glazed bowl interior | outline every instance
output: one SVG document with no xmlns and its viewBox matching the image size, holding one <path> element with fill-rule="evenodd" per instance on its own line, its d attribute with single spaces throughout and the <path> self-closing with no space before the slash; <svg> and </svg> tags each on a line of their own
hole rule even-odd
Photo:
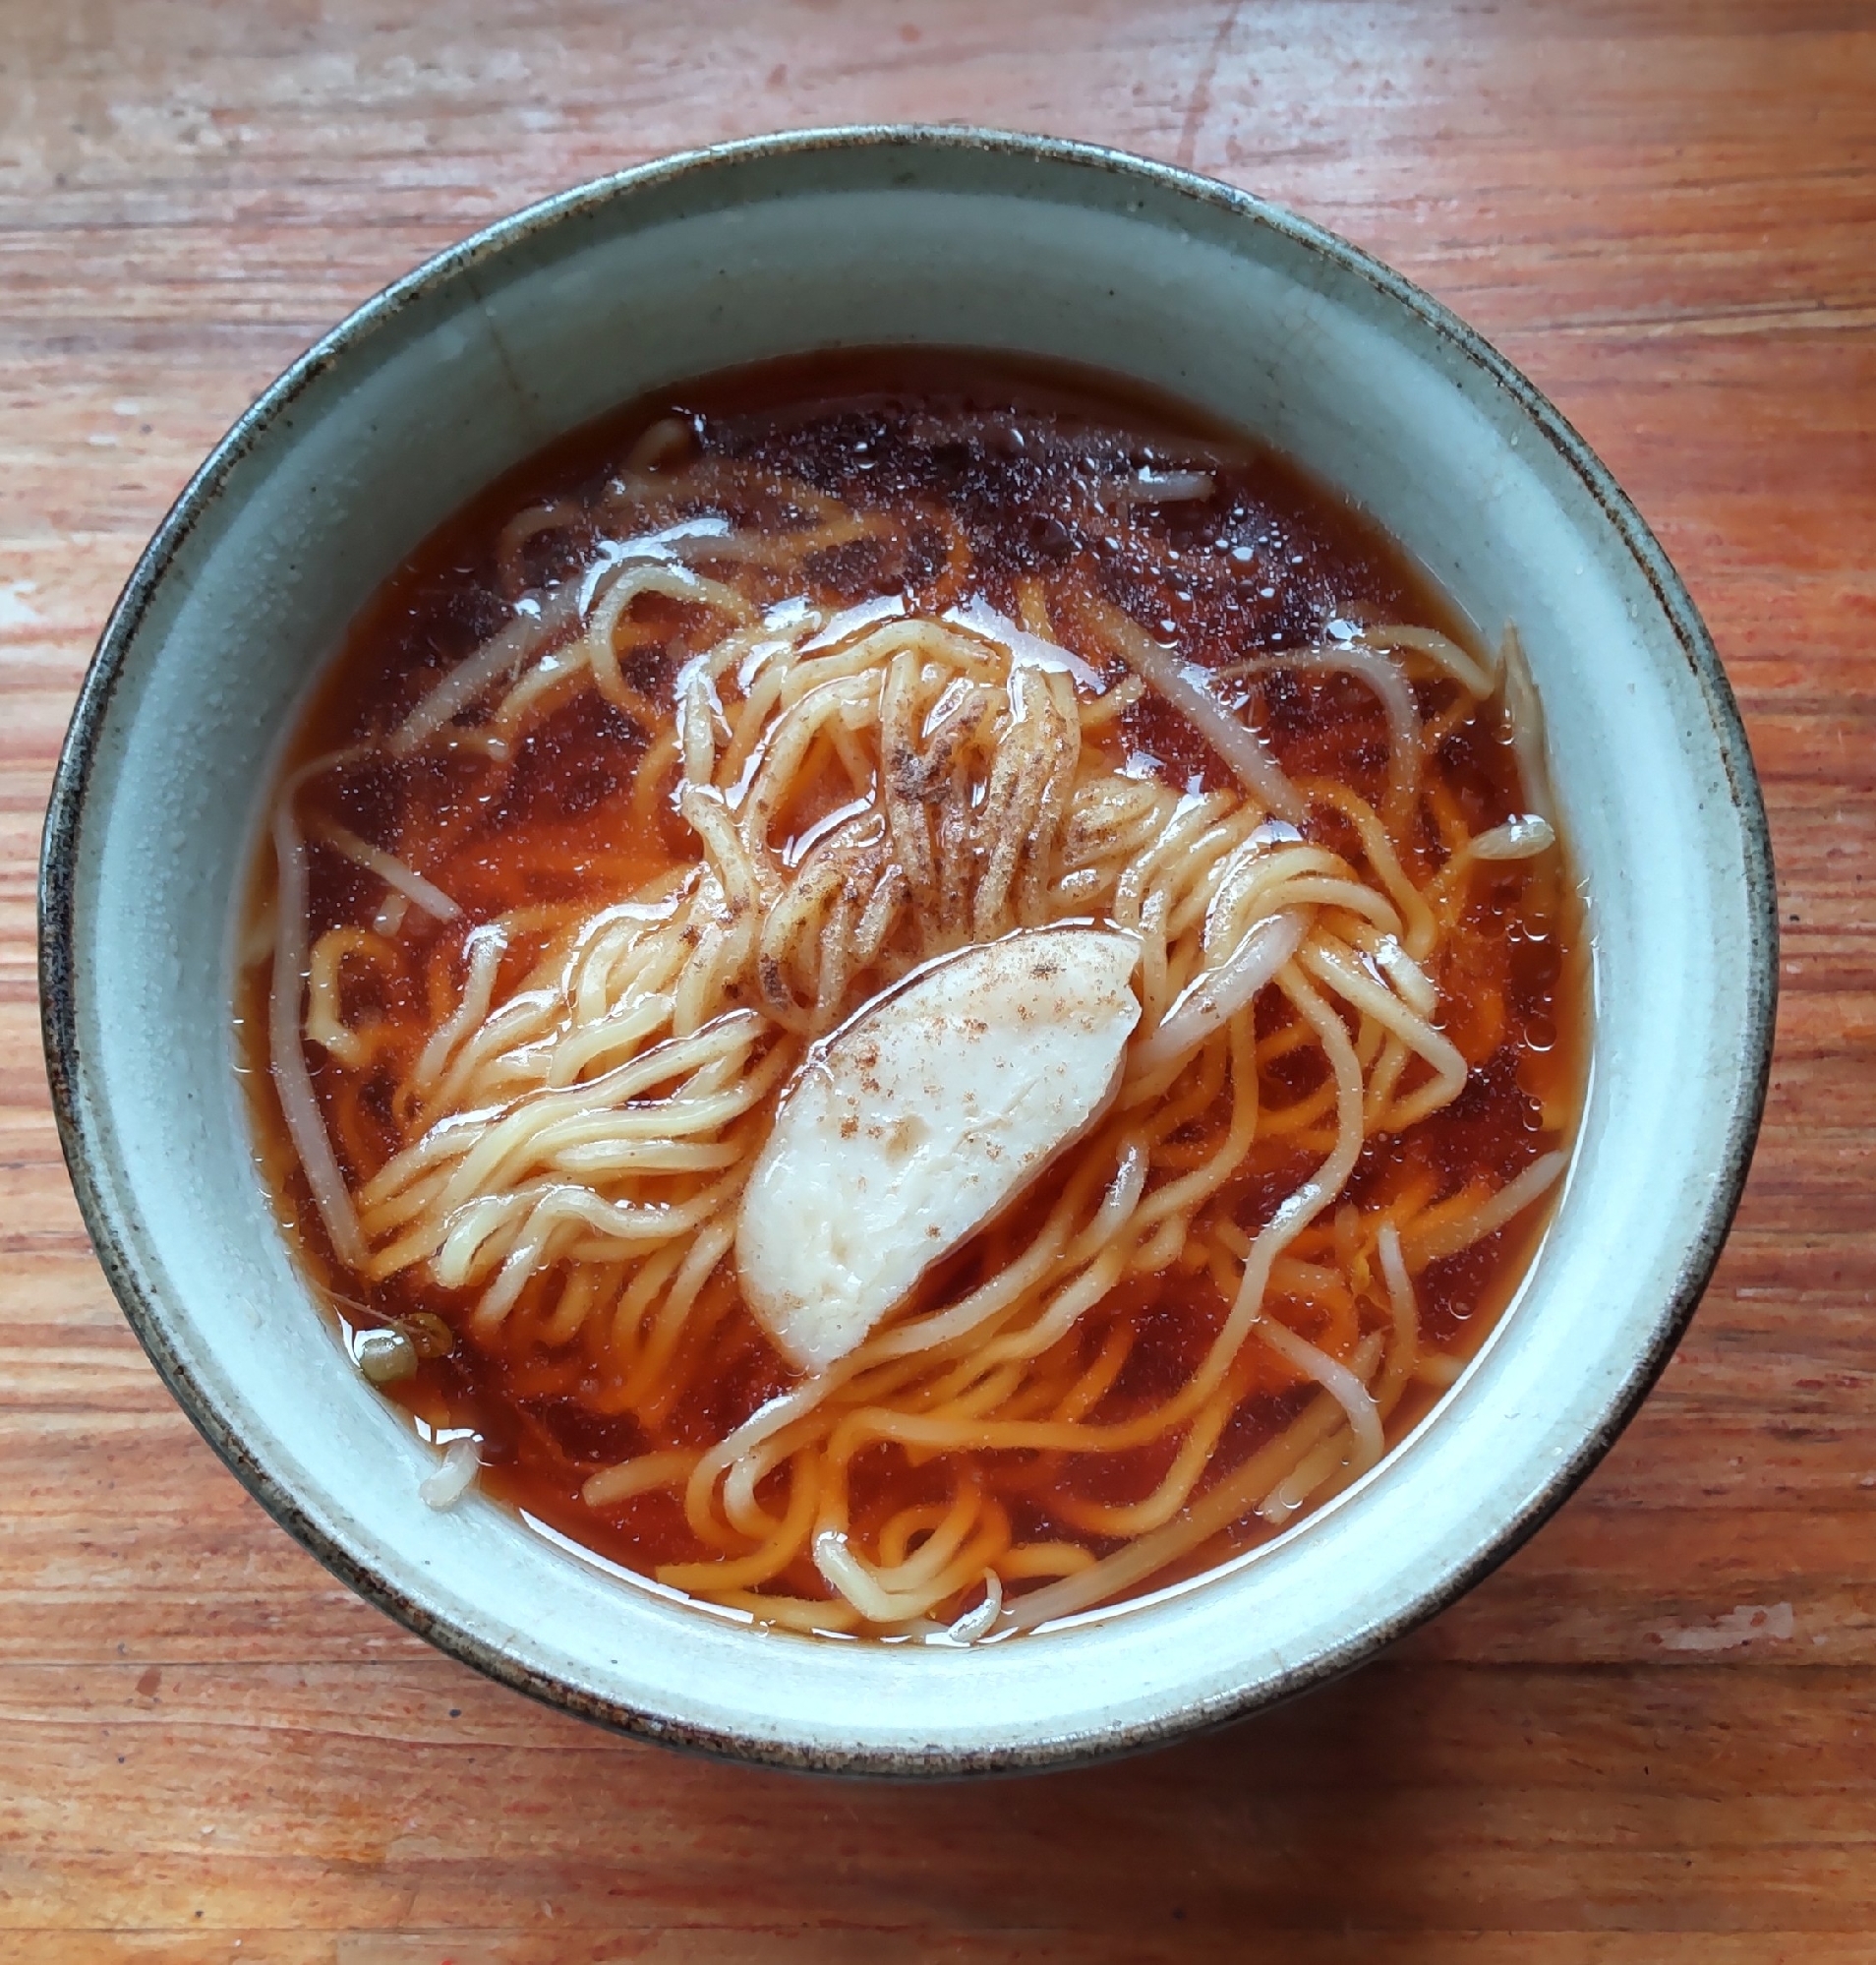
<svg viewBox="0 0 1876 1965">
<path fill-rule="evenodd" d="M 1732 703 L 1686 597 L 1619 493 L 1531 389 L 1439 310 L 1350 249 L 1243 196 L 1102 152 L 962 133 L 868 132 L 739 146 L 590 186 L 467 244 L 366 308 L 263 398 L 190 489 L 127 590 L 80 707 L 47 835 L 45 966 L 48 1047 L 68 1151 L 94 1236 L 140 1335 L 199 1424 L 279 1518 L 341 1576 L 443 1644 L 513 1684 L 634 1730 L 788 1763 L 909 1772 L 1039 1765 L 1145 1743 L 1257 1706 L 1349 1664 L 1464 1586 L 1554 1504 L 1613 1435 L 1689 1314 L 1723 1235 L 1755 1127 L 1769 1037 L 1772 933 L 1762 816 Z M 972 1651 L 771 1637 L 580 1559 L 479 1497 L 437 1515 L 416 1494 L 433 1458 L 348 1363 L 302 1282 L 257 1177 L 231 1040 L 232 920 L 271 761 L 299 698 L 376 584 L 470 493 L 563 431 L 658 385 L 719 367 L 811 348 L 922 341 L 1071 359 L 1142 379 L 1267 439 L 1369 510 L 1491 638 L 1515 622 L 1543 697 L 1557 805 L 1585 891 L 1595 953 L 1594 1080 L 1556 1221 L 1513 1309 L 1442 1406 L 1378 1472 L 1252 1560 L 1115 1613 Z"/>
</svg>

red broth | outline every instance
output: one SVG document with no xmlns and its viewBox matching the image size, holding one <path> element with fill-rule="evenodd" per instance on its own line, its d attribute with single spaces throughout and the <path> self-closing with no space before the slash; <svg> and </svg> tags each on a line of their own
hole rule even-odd
<svg viewBox="0 0 1876 1965">
<path fill-rule="evenodd" d="M 510 616 L 513 589 L 576 574 L 563 540 L 499 564 L 498 537 L 514 513 L 545 499 L 590 497 L 650 427 L 674 415 L 703 452 L 772 464 L 857 508 L 901 515 L 885 546 L 870 538 L 808 563 L 803 600 L 832 609 L 902 594 L 932 610 L 978 597 L 1013 615 L 1024 578 L 1084 582 L 1203 670 L 1319 639 L 1332 621 L 1385 620 L 1436 627 L 1477 652 L 1471 630 L 1385 536 L 1284 460 L 1106 377 L 952 353 L 873 352 L 780 362 L 669 389 L 570 435 L 489 488 L 427 539 L 367 605 L 297 728 L 286 766 L 383 733 Z M 428 1427 L 480 1435 L 484 1489 L 598 1553 L 639 1572 L 709 1557 L 671 1492 L 595 1510 L 580 1498 L 589 1475 L 642 1454 L 717 1441 L 796 1378 L 738 1299 L 731 1260 L 714 1278 L 721 1313 L 679 1398 L 617 1410 L 605 1357 L 578 1340 L 552 1341 L 539 1315 L 516 1314 L 488 1340 L 470 1333 L 468 1294 L 440 1288 L 422 1265 L 368 1285 L 333 1255 L 287 1133 L 265 1056 L 268 957 L 243 969 L 237 1014 L 259 1161 L 284 1226 L 345 1326 L 447 1327 L 451 1347 L 386 1391 Z M 697 852 L 661 784 L 643 782 L 646 733 L 592 690 L 572 698 L 519 744 L 512 770 L 492 796 L 475 757 L 422 755 L 316 780 L 300 809 L 384 845 L 460 904 L 457 922 L 406 916 L 394 965 L 346 969 L 346 1015 L 395 1025 L 406 1057 L 452 1008 L 475 925 L 532 903 L 608 907 Z M 1395 1136 L 1370 1137 L 1342 1200 L 1361 1212 L 1496 1189 L 1571 1138 L 1587 1065 L 1586 986 L 1573 899 L 1559 853 L 1483 867 L 1435 972 L 1442 1027 L 1471 1069 L 1457 1100 Z M 1188 1377 L 1229 1309 L 1223 1282 L 1206 1261 L 1184 1259 L 1121 1284 L 1080 1319 L 1069 1367 L 1085 1371 L 1123 1324 L 1132 1340 L 1093 1416 L 1120 1420 L 1164 1399 Z M 1495 708 L 1465 709 L 1454 685 L 1415 683 L 1422 717 L 1445 719 L 1402 859 L 1417 881 L 1436 872 L 1457 833 L 1479 833 L 1527 808 L 1515 749 Z M 1252 713 L 1292 778 L 1330 778 L 1378 800 L 1387 771 L 1388 724 L 1373 692 L 1347 676 L 1282 672 L 1220 693 Z M 1073 1528 L 1076 1504 L 1137 1502 L 1167 1473 L 1178 1434 L 1121 1454 L 980 1454 L 976 1474 L 1002 1501 L 1019 1541 L 1082 1540 L 1098 1555 L 1117 1544 Z M 1490 1331 L 1528 1267 L 1549 1208 L 1546 1202 L 1417 1279 L 1425 1346 L 1457 1365 Z M 1076 432 L 1120 432 L 1146 456 L 1204 450 L 1211 494 L 1093 518 L 1073 485 Z M 381 1061 L 355 1072 L 310 1042 L 304 1056 L 345 1177 L 356 1186 L 402 1145 Z M 1101 737 L 1112 755 L 1185 790 L 1233 785 L 1229 771 L 1188 722 L 1149 692 Z M 1322 1160 L 1328 1133 L 1308 1124 L 1260 1143 L 1208 1212 L 1253 1233 Z M 1219 1480 L 1299 1412 L 1313 1390 L 1273 1356 L 1241 1372 L 1242 1396 L 1205 1480 Z M 946 1491 L 943 1464 L 881 1447 L 852 1464 L 855 1532 Z M 379 878 L 315 841 L 310 854 L 311 931 L 372 922 L 385 896 Z M 1026 1196 L 923 1280 L 917 1302 L 943 1303 L 1021 1247 L 1041 1203 Z M 1302 1047 L 1263 1067 L 1260 1099 L 1291 1111 L 1326 1094 L 1320 1061 Z M 687 653 L 683 608 L 670 607 L 668 643 L 639 650 L 634 680 L 655 696 Z M 1199 1571 L 1276 1532 L 1254 1515 L 1176 1567 Z M 1230 1100 L 1221 1086 L 1178 1135 L 1196 1154 L 1223 1127 Z M 1362 864 L 1355 829 L 1319 811 L 1312 834 Z M 1438 1391 L 1423 1384 L 1393 1413 L 1390 1445 L 1423 1416 Z M 1290 1250 L 1305 1262 L 1334 1249 L 1334 1209 Z M 833 782 L 790 808 L 800 830 L 846 794 Z M 258 923 L 270 914 L 273 865 L 262 852 L 251 903 Z M 777 1584 L 799 1596 L 828 1593 L 805 1559 Z M 531 951 L 518 945 L 504 961 L 496 1000 L 518 981 Z M 1066 436 L 1059 454 L 1023 440 L 1038 419 Z M 1353 1332 L 1318 1331 L 1315 1341 L 1345 1353 Z"/>
</svg>

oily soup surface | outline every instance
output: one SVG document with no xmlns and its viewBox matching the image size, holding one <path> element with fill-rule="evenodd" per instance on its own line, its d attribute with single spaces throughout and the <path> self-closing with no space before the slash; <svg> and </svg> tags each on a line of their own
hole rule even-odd
<svg viewBox="0 0 1876 1965">
<path fill-rule="evenodd" d="M 1351 1480 L 1418 1420 L 1498 1316 L 1532 1255 L 1576 1118 L 1587 1043 L 1580 951 L 1567 871 L 1514 740 L 1532 713 L 1518 656 L 1480 647 L 1382 536 L 1274 456 L 1097 378 L 954 355 L 877 353 L 773 365 L 674 389 L 570 437 L 492 488 L 428 540 L 366 608 L 299 728 L 257 865 L 237 1011 L 260 1161 L 284 1222 L 366 1370 L 495 1494 L 580 1544 L 674 1587 L 791 1628 L 984 1637 L 1165 1582 L 1267 1538 Z M 943 1252 L 888 1310 L 806 1341 L 761 1317 L 767 1242 L 737 1226 L 741 1195 L 794 1078 L 881 995 L 931 965 L 1042 931 L 1137 942 L 1117 1090 L 1074 1103 L 1075 1135 L 1023 1143 L 1044 1171 L 980 1221 L 946 1220 Z M 907 1192 L 960 1193 L 1003 1148 L 974 1104 L 936 1161 Z M 854 1152 L 801 1118 L 802 1195 L 858 1207 Z"/>
</svg>

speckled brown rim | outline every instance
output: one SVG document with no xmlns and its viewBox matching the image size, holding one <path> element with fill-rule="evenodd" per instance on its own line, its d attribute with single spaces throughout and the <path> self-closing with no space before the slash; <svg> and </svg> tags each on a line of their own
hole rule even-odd
<svg viewBox="0 0 1876 1965">
<path fill-rule="evenodd" d="M 1761 794 L 1739 712 L 1708 631 L 1658 541 L 1586 443 L 1534 386 L 1446 307 L 1346 241 L 1255 196 L 1184 170 L 1096 146 L 959 127 L 864 126 L 755 138 L 683 152 L 585 184 L 502 219 L 436 257 L 365 303 L 280 376 L 236 422 L 189 482 L 139 560 L 109 619 L 85 678 L 60 756 L 43 834 L 39 878 L 41 1023 L 55 1120 L 79 1203 L 108 1281 L 155 1369 L 208 1444 L 276 1521 L 350 1588 L 440 1648 L 524 1695 L 621 1732 L 707 1754 L 789 1769 L 901 1777 L 1043 1771 L 1149 1749 L 1246 1716 L 1337 1678 L 1455 1600 L 1519 1547 L 1580 1484 L 1631 1418 L 1688 1325 L 1720 1254 L 1748 1171 L 1770 1071 L 1778 978 L 1778 930 L 1773 857 Z M 1495 1538 L 1395 1618 L 1295 1667 L 1273 1682 L 1196 1703 L 1143 1724 L 1072 1734 L 1030 1748 L 826 1752 L 666 1720 L 536 1671 L 435 1614 L 316 1522 L 256 1459 L 166 1338 L 149 1279 L 126 1238 L 127 1202 L 94 1145 L 83 1100 L 74 967 L 79 846 L 101 731 L 142 623 L 185 541 L 222 494 L 236 465 L 319 377 L 366 345 L 421 298 L 569 220 L 728 166 L 764 159 L 849 152 L 969 152 L 1106 173 L 1187 199 L 1283 237 L 1368 284 L 1418 320 L 1519 407 L 1602 511 L 1651 587 L 1706 702 L 1743 838 L 1751 940 L 1739 1080 L 1717 1179 L 1651 1338 L 1598 1427 Z"/>
</svg>

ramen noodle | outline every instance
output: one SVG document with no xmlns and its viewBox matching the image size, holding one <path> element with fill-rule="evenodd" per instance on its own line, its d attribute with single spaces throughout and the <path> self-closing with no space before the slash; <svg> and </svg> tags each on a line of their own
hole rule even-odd
<svg viewBox="0 0 1876 1965">
<path fill-rule="evenodd" d="M 773 365 L 664 392 L 559 443 L 451 518 L 383 585 L 301 720 L 267 808 L 237 1011 L 266 1183 L 357 1362 L 441 1452 L 425 1496 L 441 1507 L 476 1485 L 575 1545 L 725 1613 L 798 1630 L 958 1642 L 994 1640 L 1201 1573 L 1282 1532 L 1373 1468 L 1455 1378 L 1528 1269 L 1566 1160 L 1584 1074 L 1582 959 L 1530 683 L 1508 628 L 1486 645 L 1364 519 L 1260 447 L 1096 378 L 959 355 L 871 353 Z"/>
</svg>

